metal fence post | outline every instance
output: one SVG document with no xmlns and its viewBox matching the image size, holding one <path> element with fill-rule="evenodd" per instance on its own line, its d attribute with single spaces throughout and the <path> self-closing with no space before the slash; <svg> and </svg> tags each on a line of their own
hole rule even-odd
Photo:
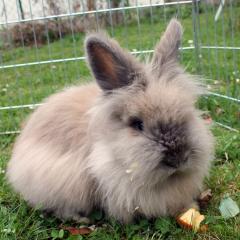
<svg viewBox="0 0 240 240">
<path fill-rule="evenodd" d="M 200 69 L 199 62 L 200 62 L 199 53 L 200 52 L 199 50 L 198 27 L 198 13 L 199 15 L 198 6 L 198 1 L 200 0 L 193 0 L 192 3 L 192 12 L 193 34 L 194 39 L 192 40 L 194 41 L 195 55 L 196 66 L 196 70 L 199 74 L 200 70 Z"/>
</svg>

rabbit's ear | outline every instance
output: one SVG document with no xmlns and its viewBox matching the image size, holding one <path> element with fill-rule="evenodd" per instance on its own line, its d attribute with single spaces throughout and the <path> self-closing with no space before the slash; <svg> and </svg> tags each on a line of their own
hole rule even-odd
<svg viewBox="0 0 240 240">
<path fill-rule="evenodd" d="M 175 19 L 172 19 L 168 25 L 166 30 L 161 38 L 160 42 L 157 45 L 155 49 L 152 61 L 152 65 L 154 69 L 154 70 L 158 71 L 160 70 L 161 72 L 163 64 L 176 63 L 178 60 L 179 46 L 180 46 L 183 30 L 181 25 L 180 22 Z"/>
<path fill-rule="evenodd" d="M 134 79 L 134 75 L 140 70 L 139 65 L 130 53 L 125 52 L 118 44 L 117 42 L 112 39 L 110 39 L 102 33 L 96 33 L 88 36 L 85 43 L 87 56 L 90 67 L 100 87 L 104 90 L 111 90 L 123 87 L 132 84 Z"/>
</svg>

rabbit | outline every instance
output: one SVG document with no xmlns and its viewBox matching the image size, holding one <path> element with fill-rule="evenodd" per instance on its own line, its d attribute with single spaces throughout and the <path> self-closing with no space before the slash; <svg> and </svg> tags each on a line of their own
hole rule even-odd
<svg viewBox="0 0 240 240">
<path fill-rule="evenodd" d="M 89 216 L 94 209 L 101 209 L 109 217 L 114 218 L 124 224 L 130 223 L 140 216 L 149 219 L 164 216 L 175 216 L 182 210 L 194 205 L 202 187 L 204 177 L 208 175 L 211 161 L 214 157 L 214 140 L 209 127 L 201 117 L 201 111 L 195 107 L 196 101 L 200 95 L 204 93 L 204 87 L 192 76 L 186 73 L 178 62 L 178 53 L 183 31 L 181 24 L 177 19 L 172 18 L 155 49 L 151 61 L 143 64 L 128 52 L 122 49 L 116 41 L 110 38 L 103 32 L 91 33 L 86 37 L 85 44 L 86 58 L 96 82 L 68 88 L 47 98 L 33 113 L 22 130 L 14 146 L 12 157 L 8 164 L 7 171 L 8 180 L 15 190 L 33 207 L 40 206 L 42 210 L 51 211 L 59 218 L 77 220 Z"/>
</svg>

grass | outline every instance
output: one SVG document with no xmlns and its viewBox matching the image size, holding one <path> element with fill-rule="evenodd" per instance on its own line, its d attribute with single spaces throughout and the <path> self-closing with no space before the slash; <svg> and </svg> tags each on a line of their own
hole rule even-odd
<svg viewBox="0 0 240 240">
<path fill-rule="evenodd" d="M 98 229 L 86 237 L 70 237 L 66 231 L 62 231 L 60 227 L 61 222 L 53 217 L 44 217 L 40 211 L 29 208 L 23 200 L 11 190 L 5 179 L 5 171 L 7 162 L 10 157 L 15 135 L 0 135 L 0 239 L 56 239 L 57 236 L 64 239 L 130 239 L 134 240 L 149 239 L 240 239 L 240 216 L 226 220 L 221 217 L 218 208 L 221 200 L 227 192 L 240 206 L 240 134 L 214 126 L 213 131 L 216 138 L 216 157 L 211 170 L 210 176 L 206 181 L 206 186 L 213 190 L 213 198 L 208 208 L 203 212 L 207 217 L 210 229 L 205 233 L 195 233 L 181 229 L 176 223 L 174 219 L 168 218 L 161 218 L 149 221 L 143 219 L 135 224 L 123 226 L 112 219 L 107 219 L 96 213 L 94 218 Z M 4 106 L 37 103 L 50 94 L 68 85 L 82 83 L 90 79 L 88 69 L 84 61 L 76 61 L 7 69 L 0 69 L 0 106 Z M 183 51 L 181 57 L 182 63 L 189 72 L 205 75 L 207 84 L 212 91 L 238 98 L 240 85 L 235 79 L 239 79 L 240 51 L 202 50 L 197 58 L 192 50 Z M 120 41 L 121 45 L 131 50 L 140 50 L 151 49 L 159 38 L 160 33 L 164 28 L 163 20 L 175 14 L 176 9 L 166 7 L 165 12 L 160 8 L 155 8 L 151 11 L 140 12 L 139 29 L 136 24 L 138 19 L 134 22 L 129 22 L 128 26 L 119 26 L 107 29 Z M 83 55 L 83 46 L 84 34 L 75 34 L 75 37 L 67 36 L 63 39 L 41 47 L 25 47 L 2 50 L 1 55 L 3 64 L 17 64 L 21 63 L 73 57 Z M 240 32 L 236 20 L 232 27 L 229 20 L 231 12 L 227 7 L 216 26 L 213 21 L 213 8 L 200 14 L 200 39 L 202 45 L 234 45 L 230 34 L 233 27 L 235 35 L 233 39 L 239 46 Z M 204 110 L 208 111 L 215 120 L 240 130 L 240 109 L 239 104 L 215 97 L 210 96 L 200 99 L 199 106 Z M 27 108 L 26 109 L 4 110 L 0 112 L 0 132 L 8 130 L 17 130 L 21 122 L 32 110 Z M 183 42 L 183 46 L 190 46 L 193 39 L 192 21 L 189 9 L 181 6 L 179 10 L 185 30 Z M 240 9 L 236 7 L 232 12 L 238 20 L 240 16 Z M 68 222 L 64 225 L 77 226 L 75 222 Z M 153 22 L 149 20 L 148 15 L 152 15 Z M 225 34 L 225 41 L 222 35 Z M 137 17 L 133 13 L 133 18 Z"/>
</svg>

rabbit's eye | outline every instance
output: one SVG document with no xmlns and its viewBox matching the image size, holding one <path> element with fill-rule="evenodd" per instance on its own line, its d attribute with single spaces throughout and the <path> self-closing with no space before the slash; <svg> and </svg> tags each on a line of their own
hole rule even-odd
<svg viewBox="0 0 240 240">
<path fill-rule="evenodd" d="M 143 122 L 142 120 L 136 117 L 134 117 L 130 119 L 129 122 L 129 126 L 134 129 L 139 131 L 143 131 L 144 127 Z"/>
</svg>

